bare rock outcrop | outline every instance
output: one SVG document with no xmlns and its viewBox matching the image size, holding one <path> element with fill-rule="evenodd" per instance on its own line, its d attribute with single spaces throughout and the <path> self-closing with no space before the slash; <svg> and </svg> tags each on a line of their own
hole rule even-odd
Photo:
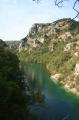
<svg viewBox="0 0 79 120">
<path fill-rule="evenodd" d="M 57 85 L 58 81 L 62 75 L 59 73 L 53 75 L 52 74 L 50 78 L 51 78 Z"/>
<path fill-rule="evenodd" d="M 78 61 L 75 66 L 75 70 L 74 74 L 77 76 L 79 76 L 79 61 Z"/>
<path fill-rule="evenodd" d="M 41 46 L 41 45 L 45 43 L 51 39 L 55 38 L 56 37 L 57 37 L 59 31 L 60 33 L 60 37 L 59 35 L 57 39 L 62 39 L 66 40 L 67 39 L 72 38 L 72 36 L 70 32 L 65 32 L 66 31 L 70 29 L 71 27 L 71 19 L 63 19 L 56 21 L 52 23 L 36 23 L 32 25 L 31 29 L 30 29 L 28 34 L 25 38 L 21 40 L 22 44 L 22 46 L 20 43 L 20 47 L 19 47 L 21 51 L 22 47 L 23 47 L 24 50 L 24 47 L 27 48 L 26 46 L 35 47 Z M 63 36 L 62 34 L 63 30 L 65 33 L 64 34 Z M 26 45 L 23 45 L 24 44 Z"/>
</svg>

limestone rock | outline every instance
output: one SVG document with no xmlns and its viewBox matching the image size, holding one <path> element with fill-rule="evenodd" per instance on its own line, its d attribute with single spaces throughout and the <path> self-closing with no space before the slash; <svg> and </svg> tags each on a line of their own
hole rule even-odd
<svg viewBox="0 0 79 120">
<path fill-rule="evenodd" d="M 72 43 L 70 43 L 66 44 L 66 46 L 64 48 L 64 52 L 66 52 L 70 50 L 73 45 Z"/>
<path fill-rule="evenodd" d="M 73 38 L 73 37 L 70 32 L 66 32 L 64 33 L 58 37 L 60 39 L 65 41 Z"/>
<path fill-rule="evenodd" d="M 24 38 L 20 41 L 18 49 L 19 51 L 20 52 L 24 50 L 27 50 L 28 46 L 27 45 L 27 38 L 26 37 Z"/>
<path fill-rule="evenodd" d="M 49 51 L 52 52 L 54 51 L 54 46 L 55 45 L 51 44 L 47 47 L 49 47 Z"/>
<path fill-rule="evenodd" d="M 74 56 L 79 57 L 79 52 L 75 52 L 74 55 Z"/>
<path fill-rule="evenodd" d="M 79 46 L 79 41 L 77 41 L 76 44 L 77 45 Z"/>
<path fill-rule="evenodd" d="M 59 20 L 60 21 L 56 22 L 55 29 L 56 31 L 60 31 L 67 30 L 70 28 L 70 19 L 64 19 L 62 20 L 63 19 Z"/>
<path fill-rule="evenodd" d="M 74 74 L 77 76 L 79 76 L 79 61 L 78 61 L 75 66 L 75 70 Z"/>
<path fill-rule="evenodd" d="M 49 38 L 53 39 L 54 36 L 57 36 L 58 32 L 57 34 L 58 29 L 60 31 L 62 31 L 70 29 L 71 26 L 70 21 L 72 19 L 63 19 L 56 21 L 52 23 L 37 23 L 33 24 L 30 30 L 29 31 L 29 32 L 25 38 L 20 42 L 22 42 L 22 46 L 21 44 L 19 48 L 20 48 L 20 51 L 23 46 L 23 48 L 25 47 L 28 48 L 25 46 L 29 45 L 31 47 L 36 47 L 40 46 L 49 40 L 51 39 Z M 64 38 L 65 39 L 69 39 L 67 38 L 71 37 L 71 34 L 66 32 Z M 63 36 L 60 36 L 61 39 Z M 24 44 L 26 45 L 23 45 Z"/>
<path fill-rule="evenodd" d="M 61 76 L 61 74 L 59 73 L 54 75 L 53 76 L 52 74 L 50 78 L 56 83 L 58 83 L 58 81 Z"/>
</svg>

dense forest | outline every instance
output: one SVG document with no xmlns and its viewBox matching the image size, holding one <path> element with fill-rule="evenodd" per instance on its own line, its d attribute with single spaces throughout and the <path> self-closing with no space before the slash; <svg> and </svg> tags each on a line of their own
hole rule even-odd
<svg viewBox="0 0 79 120">
<path fill-rule="evenodd" d="M 34 94 L 33 84 L 31 76 L 27 74 L 25 79 L 24 73 L 22 69 L 21 64 L 17 56 L 6 44 L 6 43 L 1 40 L 0 41 L 0 120 L 32 120 L 37 118 L 31 114 L 29 110 L 29 105 L 32 105 L 37 99 L 39 103 L 41 103 L 43 99 L 43 97 L 41 93 L 40 94 L 37 88 L 37 90 L 35 89 L 36 92 Z M 26 82 L 28 81 L 28 83 Z M 27 81 L 26 80 L 27 78 Z"/>
<path fill-rule="evenodd" d="M 6 45 L 2 40 L 0 43 L 0 119 L 3 120 L 23 120 L 25 107 L 25 96 L 24 89 L 25 89 L 23 84 L 24 84 L 22 79 L 21 78 L 21 72 L 19 68 L 19 61 L 16 55 L 10 51 Z"/>
</svg>

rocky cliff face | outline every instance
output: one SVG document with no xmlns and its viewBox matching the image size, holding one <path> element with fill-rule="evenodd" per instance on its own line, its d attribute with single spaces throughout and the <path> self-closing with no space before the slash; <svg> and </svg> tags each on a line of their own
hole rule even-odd
<svg viewBox="0 0 79 120">
<path fill-rule="evenodd" d="M 76 32 L 76 34 L 79 30 L 78 26 L 77 26 L 75 21 L 70 19 L 62 19 L 57 21 L 56 21 L 52 23 L 48 23 L 44 24 L 40 23 L 40 24 L 37 23 L 33 24 L 33 25 L 30 30 L 28 34 L 25 38 L 21 40 L 21 42 L 19 46 L 19 51 L 24 50 L 26 50 L 30 47 L 35 47 L 40 46 L 46 42 L 48 42 L 48 40 L 55 39 L 64 40 L 64 41 L 70 38 L 70 40 L 73 36 L 71 32 L 69 31 L 73 31 L 75 35 L 75 30 Z"/>
<path fill-rule="evenodd" d="M 20 41 L 10 41 L 5 43 L 8 45 L 9 45 L 9 47 L 15 51 L 19 51 L 18 54 L 18 55 L 20 58 L 20 60 L 25 60 L 28 64 L 28 62 L 33 63 L 40 63 L 46 65 L 46 67 L 48 70 L 50 74 L 50 78 L 55 80 L 52 80 L 57 84 L 62 84 L 66 90 L 70 91 L 78 95 L 79 95 L 79 22 L 69 19 L 62 19 L 51 23 L 47 23 L 45 24 L 41 23 L 37 23 L 33 24 L 33 25 L 29 31 L 28 35 Z M 1 39 L 0 42 L 0 43 L 4 44 Z"/>
<path fill-rule="evenodd" d="M 69 19 L 62 19 L 57 21 L 56 21 L 52 23 L 43 24 L 39 24 L 37 23 L 32 26 L 28 34 L 25 38 L 20 41 L 19 48 L 20 59 L 24 60 L 27 62 L 36 63 L 40 63 L 45 65 L 49 72 L 51 77 L 51 79 L 55 79 L 53 80 L 56 84 L 58 83 L 63 85 L 65 89 L 79 95 L 79 22 Z"/>
</svg>

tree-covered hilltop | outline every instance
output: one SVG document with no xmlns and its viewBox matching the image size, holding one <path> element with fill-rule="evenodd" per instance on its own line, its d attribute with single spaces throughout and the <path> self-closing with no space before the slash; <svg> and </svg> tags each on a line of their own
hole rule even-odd
<svg viewBox="0 0 79 120">
<path fill-rule="evenodd" d="M 21 73 L 19 67 L 19 61 L 16 55 L 9 50 L 5 43 L 1 40 L 0 41 L 0 120 L 23 120 L 25 107 L 26 106 L 25 101 L 25 96 L 24 92 L 25 90 L 23 80 L 21 78 Z"/>
<path fill-rule="evenodd" d="M 68 90 L 73 92 L 79 94 L 79 57 L 79 22 L 71 19 L 60 19 L 62 20 L 58 20 L 52 23 L 42 24 L 34 24 L 30 30 L 28 35 L 22 40 L 20 45 L 19 48 L 19 52 L 18 54 L 20 58 L 20 60 L 31 63 L 40 63 L 46 65 L 46 67 L 48 70 L 50 74 L 51 78 L 52 79 L 57 83 L 58 83 L 65 86 L 64 87 Z"/>
</svg>

